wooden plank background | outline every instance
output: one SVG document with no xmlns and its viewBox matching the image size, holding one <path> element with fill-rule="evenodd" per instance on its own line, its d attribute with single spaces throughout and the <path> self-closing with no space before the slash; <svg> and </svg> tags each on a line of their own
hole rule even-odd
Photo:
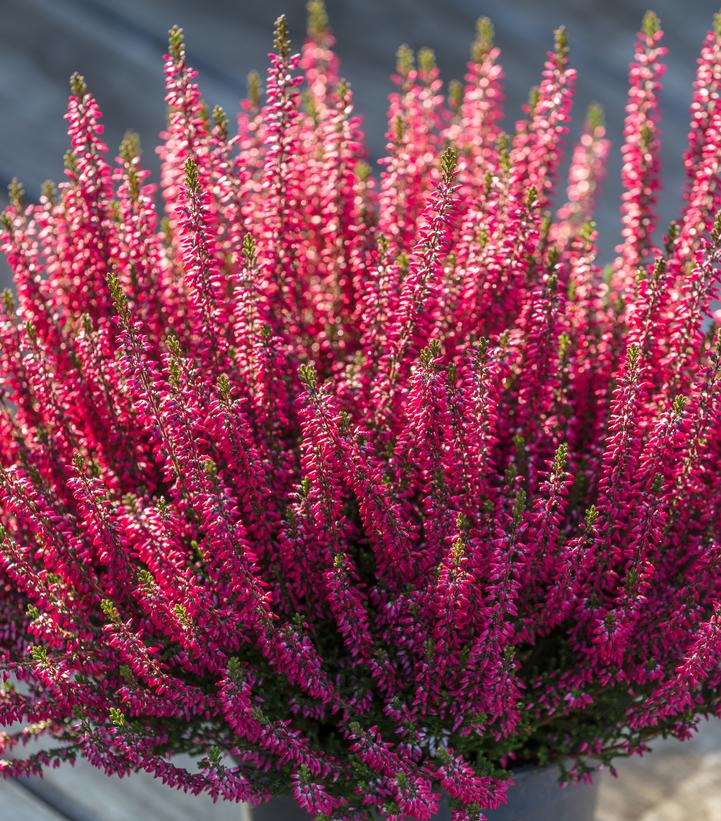
<svg viewBox="0 0 721 821">
<path fill-rule="evenodd" d="M 67 79 L 74 70 L 82 71 L 105 113 L 106 136 L 113 150 L 128 127 L 139 132 L 150 166 L 157 170 L 152 151 L 163 122 L 162 56 L 168 27 L 176 23 L 185 27 L 191 63 L 200 71 L 200 82 L 209 103 L 233 112 L 245 90 L 245 76 L 251 68 L 264 69 L 274 17 L 285 11 L 296 43 L 302 38 L 306 0 L 0 0 L 0 190 L 16 175 L 24 182 L 30 196 L 36 196 L 43 179 L 59 179 L 67 143 L 63 118 L 67 97 Z M 353 85 L 357 109 L 364 115 L 373 159 L 383 151 L 386 100 L 395 51 L 400 43 L 434 48 L 445 78 L 461 77 L 477 17 L 485 13 L 493 19 L 507 75 L 508 126 L 512 124 L 538 76 L 555 27 L 563 22 L 569 29 L 572 60 L 578 72 L 575 134 L 587 104 L 596 100 L 605 107 L 610 136 L 616 147 L 598 217 L 606 256 L 617 242 L 620 161 L 618 155 L 626 90 L 626 66 L 647 0 L 357 0 L 327 0 L 345 75 Z M 245 808 L 219 805 L 170 790 L 144 775 L 109 780 L 86 765 L 51 772 L 47 780 L 0 782 L 0 821 L 68 819 L 94 821 L 203 819 L 245 821 Z M 713 722 L 690 744 L 663 743 L 653 756 L 621 764 L 619 780 L 604 778 L 597 821 L 721 821 L 721 725 Z M 682 163 L 695 61 L 705 32 L 718 6 L 718 0 L 656 0 L 653 4 L 665 25 L 669 53 L 664 95 L 664 190 L 660 198 L 663 224 L 675 216 L 683 174 Z"/>
<path fill-rule="evenodd" d="M 109 144 L 113 149 L 129 127 L 140 133 L 148 160 L 152 158 L 156 137 L 163 124 L 162 55 L 169 26 L 179 22 L 186 30 L 190 60 L 200 70 L 200 81 L 209 103 L 234 111 L 245 89 L 245 76 L 250 69 L 264 70 L 273 19 L 286 11 L 296 44 L 303 38 L 306 0 L 122 0 L 0 0 L 0 190 L 14 175 L 24 181 L 30 194 L 37 194 L 43 180 L 62 176 L 62 156 L 67 147 L 63 117 L 67 96 L 67 78 L 75 69 L 84 74 L 103 108 Z M 607 113 L 610 135 L 618 150 L 622 128 L 628 59 L 647 0 L 462 0 L 327 0 L 345 75 L 353 85 L 357 109 L 365 116 L 371 154 L 376 158 L 384 149 L 385 103 L 397 45 L 434 47 L 445 78 L 461 77 L 474 31 L 474 20 L 483 13 L 493 18 L 507 76 L 508 126 L 514 122 L 531 86 L 536 83 L 555 27 L 563 22 L 569 29 L 572 63 L 578 68 L 576 128 L 589 102 L 601 102 Z M 692 81 L 698 50 L 718 4 L 716 0 L 657 0 L 653 4 L 665 24 L 669 53 L 664 95 L 664 181 L 661 214 L 664 223 L 675 215 L 679 196 Z M 616 242 L 620 159 L 615 151 L 599 215 L 599 224 L 609 251 Z"/>
</svg>

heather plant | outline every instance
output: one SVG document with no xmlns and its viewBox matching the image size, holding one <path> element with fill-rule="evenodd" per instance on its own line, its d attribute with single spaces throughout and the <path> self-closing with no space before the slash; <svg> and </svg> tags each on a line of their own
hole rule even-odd
<svg viewBox="0 0 721 821">
<path fill-rule="evenodd" d="M 322 5 L 311 2 L 308 39 L 296 55 L 280 17 L 264 90 L 254 74 L 236 122 L 203 104 L 179 29 L 172 29 L 165 64 L 169 117 L 160 148 L 160 187 L 149 181 L 135 136 L 126 136 L 114 161 L 108 159 L 98 106 L 79 75 L 71 79 L 66 180 L 29 205 L 15 182 L 2 221 L 2 244 L 15 276 L 0 313 L 0 426 L 1 572 L 3 775 L 26 775 L 82 757 L 112 775 L 144 770 L 176 788 L 230 801 L 259 801 L 284 793 L 317 818 L 431 817 L 445 793 L 455 820 L 476 819 L 501 802 L 518 766 L 558 764 L 565 778 L 585 778 L 617 757 L 645 752 L 655 736 L 689 737 L 700 717 L 721 713 L 721 345 L 708 309 L 718 290 L 720 257 L 721 22 L 708 34 L 698 63 L 680 216 L 659 240 L 654 206 L 660 179 L 658 98 L 664 50 L 658 20 L 647 14 L 633 56 L 623 152 L 622 238 L 610 266 L 600 267 L 593 211 L 609 148 L 601 113 L 595 108 L 573 153 L 566 192 L 556 192 L 575 79 L 562 29 L 514 133 L 502 131 L 502 72 L 490 22 L 481 20 L 464 81 L 443 88 L 431 51 L 400 50 L 390 103 L 386 153 L 376 173 L 368 163 L 350 86 L 342 79 Z M 200 760 L 194 771 L 176 763 L 179 752 Z"/>
</svg>

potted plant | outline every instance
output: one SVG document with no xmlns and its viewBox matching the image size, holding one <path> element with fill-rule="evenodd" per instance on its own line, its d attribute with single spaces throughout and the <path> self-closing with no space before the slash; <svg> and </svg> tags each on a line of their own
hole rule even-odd
<svg viewBox="0 0 721 821">
<path fill-rule="evenodd" d="M 24 726 L 3 736 L 3 775 L 27 775 L 81 756 L 112 775 L 143 769 L 180 790 L 261 805 L 274 796 L 319 819 L 368 818 L 546 818 L 592 818 L 591 773 L 620 756 L 644 753 L 655 735 L 689 736 L 700 717 L 718 713 L 720 687 L 721 347 L 708 309 L 717 292 L 721 239 L 719 173 L 721 42 L 718 26 L 708 35 L 698 64 L 681 216 L 656 243 L 655 193 L 659 184 L 658 94 L 663 52 L 658 20 L 647 14 L 632 63 L 623 155 L 622 241 L 610 266 L 600 268 L 592 213 L 608 150 L 601 113 L 594 109 L 573 154 L 565 196 L 554 196 L 575 79 L 562 29 L 522 119 L 511 136 L 501 130 L 502 74 L 490 24 L 481 20 L 464 83 L 443 88 L 431 52 L 401 49 L 390 104 L 387 153 L 377 174 L 368 166 L 350 89 L 341 77 L 323 7 L 313 1 L 303 54 L 293 54 L 283 18 L 278 19 L 264 96 L 254 75 L 236 125 L 203 105 L 179 29 L 172 29 L 166 61 L 168 124 L 160 145 L 162 209 L 131 134 L 109 162 L 96 103 L 79 75 L 71 79 L 66 180 L 29 205 L 15 182 L 2 221 L 2 243 L 16 280 L 0 314 L 0 455 L 3 724 Z M 196 756 L 195 772 L 173 761 L 178 752 Z M 22 755 L 29 738 L 47 739 L 40 752 Z M 548 780 L 556 806 L 543 805 Z M 556 791 L 558 775 L 577 786 Z"/>
</svg>

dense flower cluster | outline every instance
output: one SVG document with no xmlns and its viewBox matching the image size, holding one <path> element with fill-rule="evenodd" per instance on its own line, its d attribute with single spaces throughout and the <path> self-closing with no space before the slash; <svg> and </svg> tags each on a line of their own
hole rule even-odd
<svg viewBox="0 0 721 821">
<path fill-rule="evenodd" d="M 592 213 L 608 150 L 602 118 L 594 109 L 573 155 L 565 198 L 554 191 L 575 83 L 563 30 L 513 135 L 501 131 L 502 76 L 489 22 L 481 20 L 464 81 L 443 89 L 431 52 L 400 49 L 384 156 L 377 177 L 366 162 L 361 129 L 320 3 L 313 1 L 303 54 L 292 54 L 283 18 L 278 21 L 264 96 L 254 75 L 236 125 L 203 105 L 179 30 L 172 30 L 166 63 L 168 122 L 161 144 L 163 218 L 132 134 L 109 163 L 97 104 L 78 75 L 71 82 L 66 180 L 29 206 L 15 183 L 2 222 L 2 245 L 16 278 L 0 312 L 0 546 L 3 756 L 5 775 L 33 773 L 81 755 L 111 774 L 143 769 L 178 788 L 238 802 L 287 793 L 318 818 L 431 818 L 445 793 L 456 821 L 475 818 L 502 802 L 515 766 L 559 762 L 580 779 L 618 755 L 643 752 L 655 734 L 689 735 L 699 717 L 721 711 L 721 344 L 707 317 L 719 283 L 721 186 L 721 25 L 709 34 L 698 64 L 682 213 L 657 246 L 654 201 L 659 182 L 658 94 L 663 50 L 657 18 L 647 15 L 633 58 L 623 153 L 623 238 L 614 263 L 600 268 Z M 202 759 L 194 772 L 173 761 L 181 751 Z M 21 755 L 24 744 L 45 736 L 44 751 Z"/>
</svg>

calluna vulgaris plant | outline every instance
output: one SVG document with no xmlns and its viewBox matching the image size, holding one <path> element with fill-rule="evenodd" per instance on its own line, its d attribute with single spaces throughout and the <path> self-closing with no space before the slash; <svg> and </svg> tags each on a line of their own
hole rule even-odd
<svg viewBox="0 0 721 821">
<path fill-rule="evenodd" d="M 2 736 L 4 775 L 29 774 L 81 756 L 111 774 L 144 769 L 174 787 L 235 802 L 288 793 L 318 818 L 431 817 L 445 793 L 457 821 L 502 803 L 514 767 L 560 762 L 567 778 L 583 778 L 617 756 L 643 752 L 655 735 L 689 736 L 700 716 L 721 713 L 721 346 L 706 317 L 719 282 L 721 122 L 721 21 L 708 36 L 698 63 L 681 215 L 656 247 L 655 197 L 659 184 L 658 96 L 664 50 L 657 18 L 646 16 L 631 67 L 623 159 L 622 241 L 611 266 L 600 269 L 591 214 L 609 149 L 599 111 L 593 111 L 573 155 L 567 192 L 556 209 L 553 189 L 575 83 L 562 30 L 514 134 L 501 131 L 502 76 L 489 22 L 481 20 L 464 82 L 444 92 L 431 52 L 400 49 L 384 157 L 377 178 L 364 160 L 363 136 L 321 6 L 314 1 L 303 54 L 292 54 L 283 17 L 277 23 L 264 101 L 254 76 L 235 129 L 222 111 L 205 109 L 178 28 L 171 31 L 166 67 L 169 121 L 161 146 L 163 219 L 132 135 L 109 164 L 97 105 L 80 76 L 72 77 L 66 181 L 26 206 L 19 184 L 12 185 L 1 238 L 16 281 L 0 317 L 2 392 L 0 453 L 3 723 L 25 728 Z M 172 761 L 180 751 L 202 759 L 194 773 Z M 42 735 L 49 738 L 42 751 L 19 756 L 20 747 Z"/>
</svg>

